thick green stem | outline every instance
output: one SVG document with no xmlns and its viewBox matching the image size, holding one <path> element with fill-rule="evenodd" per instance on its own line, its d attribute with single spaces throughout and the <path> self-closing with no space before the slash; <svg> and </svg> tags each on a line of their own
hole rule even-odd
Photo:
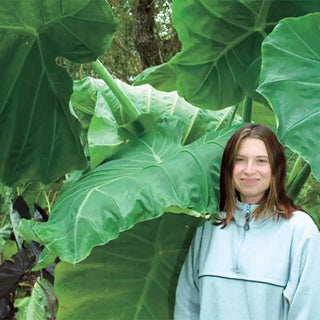
<svg viewBox="0 0 320 320">
<path fill-rule="evenodd" d="M 303 167 L 293 180 L 288 186 L 287 189 L 287 193 L 290 198 L 294 201 L 297 197 L 301 189 L 308 178 L 311 172 L 311 168 L 309 164 L 307 163 L 305 163 Z"/>
<path fill-rule="evenodd" d="M 299 168 L 302 164 L 303 160 L 303 158 L 299 155 L 297 158 L 289 176 L 287 183 L 287 185 L 290 185 L 291 183 L 294 179 L 298 173 L 299 172 Z"/>
<path fill-rule="evenodd" d="M 250 97 L 246 96 L 244 100 L 242 116 L 242 122 L 246 122 L 249 123 L 251 122 L 252 112 L 252 99 Z"/>
<path fill-rule="evenodd" d="M 124 109 L 128 116 L 131 121 L 133 121 L 137 119 L 140 114 L 134 105 L 117 85 L 113 79 L 111 75 L 101 62 L 98 60 L 92 63 L 91 62 L 92 66 L 105 82 L 124 108 Z"/>
<path fill-rule="evenodd" d="M 51 206 L 50 201 L 46 192 L 47 191 L 42 190 L 44 191 L 42 191 L 46 201 L 48 209 L 48 213 L 50 217 L 51 211 Z"/>
</svg>

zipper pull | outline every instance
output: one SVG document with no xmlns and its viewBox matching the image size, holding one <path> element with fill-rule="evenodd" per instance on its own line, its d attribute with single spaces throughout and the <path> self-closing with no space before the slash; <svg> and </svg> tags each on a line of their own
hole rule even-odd
<svg viewBox="0 0 320 320">
<path fill-rule="evenodd" d="M 243 227 L 244 230 L 247 231 L 250 229 L 249 221 L 250 221 L 251 205 L 247 205 L 246 210 L 246 221 L 244 226 Z"/>
<path fill-rule="evenodd" d="M 249 217 L 246 217 L 246 221 L 244 226 L 243 227 L 244 230 L 247 231 L 250 229 L 249 221 Z"/>
</svg>

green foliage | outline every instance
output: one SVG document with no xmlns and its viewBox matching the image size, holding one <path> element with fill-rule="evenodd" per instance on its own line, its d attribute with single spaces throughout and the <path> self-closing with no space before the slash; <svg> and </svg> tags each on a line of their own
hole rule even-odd
<svg viewBox="0 0 320 320">
<path fill-rule="evenodd" d="M 316 1 L 250 1 L 245 2 L 238 0 L 231 1 L 219 0 L 186 0 L 173 2 L 173 22 L 182 43 L 182 51 L 165 64 L 143 77 L 142 84 L 147 82 L 158 88 L 159 83 L 163 89 L 161 77 L 166 85 L 166 92 L 174 80 L 173 71 L 176 75 L 175 85 L 170 90 L 177 90 L 180 96 L 192 104 L 203 108 L 218 109 L 239 103 L 247 94 L 256 100 L 262 100 L 255 92 L 259 79 L 261 60 L 261 43 L 280 19 L 289 16 L 297 16 L 320 10 L 320 4 Z"/>
<path fill-rule="evenodd" d="M 18 195 L 22 196 L 28 207 L 30 211 L 31 216 L 35 215 L 34 214 L 34 205 L 36 204 L 43 209 L 46 209 L 50 215 L 52 205 L 53 205 L 56 199 L 59 195 L 60 190 L 63 185 L 63 179 L 59 179 L 50 184 L 45 185 L 40 182 L 31 182 L 24 184 L 19 187 L 17 191 Z"/>
<path fill-rule="evenodd" d="M 184 208 L 190 208 L 201 213 L 214 213 L 218 206 L 218 197 L 219 165 L 224 145 L 236 128 L 211 132 L 196 142 L 185 147 L 181 146 L 183 130 L 179 121 L 174 117 L 168 117 L 148 128 L 146 135 L 136 136 L 130 135 L 130 141 L 113 160 L 101 165 L 67 188 L 60 196 L 47 223 L 39 224 L 24 220 L 19 231 L 30 237 L 30 228 L 35 235 L 34 239 L 39 241 L 63 260 L 73 263 L 79 262 L 88 256 L 94 246 L 104 244 L 113 239 L 118 237 L 119 232 L 129 229 L 137 222 L 148 220 L 161 215 L 170 206 L 180 207 L 182 213 Z M 150 117 L 146 118 L 150 126 Z"/>
<path fill-rule="evenodd" d="M 126 115 L 126 110 L 109 87 L 102 80 L 91 78 L 88 78 L 74 83 L 74 92 L 71 100 L 77 114 L 83 126 L 85 139 L 84 143 L 88 144 L 88 152 L 90 156 L 91 167 L 93 168 L 119 151 L 126 140 L 121 135 L 121 127 L 133 131 L 137 130 Z M 232 120 L 234 124 L 240 122 L 240 117 L 237 116 L 233 119 L 234 108 L 229 108 L 219 111 L 204 110 L 193 106 L 178 96 L 176 92 L 168 93 L 161 92 L 156 90 L 149 85 L 144 85 L 137 87 L 133 87 L 117 79 L 116 84 L 128 98 L 140 114 L 150 114 L 159 119 L 169 115 L 175 115 L 183 122 L 183 131 L 182 144 L 187 144 L 192 142 L 199 138 L 212 129 L 221 129 L 229 126 Z"/>
<path fill-rule="evenodd" d="M 140 37 L 136 29 L 141 27 L 141 19 L 145 21 L 150 20 L 154 20 L 154 27 L 149 29 L 150 35 L 154 40 L 152 44 L 156 45 L 158 49 L 157 56 L 162 63 L 167 61 L 181 49 L 181 44 L 177 36 L 176 30 L 172 26 L 172 0 L 153 0 L 151 5 L 155 7 L 152 13 L 151 10 L 145 10 L 144 17 L 137 18 L 137 6 L 138 2 L 135 0 L 108 0 L 114 14 L 118 21 L 118 25 L 109 49 L 98 58 L 104 65 L 108 66 L 108 70 L 112 74 L 114 78 L 119 79 L 127 83 L 132 83 L 133 78 L 143 71 L 143 63 L 142 58 L 137 48 L 137 42 L 149 41 L 148 37 Z M 74 80 L 81 80 L 88 76 L 98 77 L 98 73 L 94 69 L 90 63 L 79 64 L 63 59 L 59 59 L 60 63 L 68 70 Z M 145 52 L 152 62 L 153 54 L 150 50 Z M 146 1 L 141 1 L 142 4 Z"/>
<path fill-rule="evenodd" d="M 310 164 L 315 178 L 309 177 L 297 200 L 319 224 L 318 196 L 320 171 L 317 156 L 318 119 L 319 47 L 317 41 L 319 26 L 319 13 L 299 18 L 279 20 L 286 17 L 294 17 L 320 9 L 319 1 L 271 1 L 175 0 L 173 16 L 183 48 L 170 62 L 145 71 L 137 80 L 140 85 L 149 82 L 155 87 L 167 91 L 178 89 L 179 96 L 174 92 L 160 92 L 147 85 L 133 87 L 104 76 L 106 83 L 89 77 L 73 84 L 72 109 L 69 100 L 72 90 L 72 81 L 65 71 L 56 65 L 58 55 L 81 62 L 93 60 L 109 46 L 116 25 L 109 6 L 102 0 L 72 0 L 57 6 L 54 0 L 22 2 L 15 0 L 1 3 L 2 26 L 0 30 L 0 66 L 4 80 L 0 85 L 0 120 L 3 125 L 0 138 L 3 155 L 0 159 L 0 180 L 9 183 L 19 183 L 17 190 L 1 186 L 0 242 L 2 259 L 9 258 L 16 249 L 9 239 L 14 229 L 18 245 L 17 223 L 10 219 L 11 203 L 17 195 L 24 195 L 30 208 L 38 201 L 50 212 L 63 179 L 59 179 L 56 184 L 43 184 L 65 176 L 70 176 L 53 208 L 48 223 L 23 220 L 20 228 L 26 245 L 32 239 L 45 246 L 38 264 L 33 270 L 38 270 L 53 262 L 57 255 L 63 260 L 57 267 L 55 289 L 61 302 L 58 313 L 61 319 L 78 319 L 89 312 L 94 318 L 139 319 L 143 318 L 172 319 L 173 296 L 178 273 L 197 221 L 184 215 L 162 215 L 167 212 L 199 214 L 214 213 L 218 206 L 219 170 L 222 151 L 230 135 L 240 126 L 236 106 L 218 111 L 203 110 L 189 103 L 208 109 L 219 109 L 238 103 L 243 106 L 242 97 L 253 98 L 252 120 L 273 127 L 289 153 L 294 153 L 292 163 L 298 157 Z M 1 265 L 2 290 L 6 292 L 34 265 L 28 254 L 20 250 L 12 262 L 6 261 Z M 20 318 L 48 316 L 43 292 L 35 286 L 31 297 L 17 301 Z M 121 0 L 120 4 L 131 10 L 134 2 Z M 292 169 L 291 181 L 299 180 L 298 170 Z M 87 165 L 88 157 L 92 166 L 84 171 L 71 171 Z"/>
<path fill-rule="evenodd" d="M 79 138 L 80 126 L 69 110 L 69 101 L 72 90 L 72 81 L 65 70 L 56 65 L 56 56 L 63 56 L 74 61 L 83 62 L 95 60 L 110 44 L 115 27 L 115 21 L 108 5 L 104 0 L 75 0 L 61 3 L 54 0 L 38 1 L 34 0 L 24 1 L 13 0 L 1 2 L 0 55 L 0 66 L 2 78 L 7 80 L 0 83 L 0 120 L 1 124 L 0 142 L 2 153 L 0 160 L 0 178 L 7 184 L 27 182 L 34 180 L 48 183 L 64 175 L 67 171 L 78 168 L 83 168 L 87 165 L 82 146 Z"/>
<path fill-rule="evenodd" d="M 8 214 L 10 210 L 10 204 L 11 200 L 12 190 L 11 188 L 6 186 L 0 182 L 0 218 L 1 216 L 0 225 L 2 226 L 6 223 L 5 220 L 6 215 L 7 217 L 9 216 Z"/>
<path fill-rule="evenodd" d="M 12 229 L 10 218 L 10 213 L 12 189 L 3 185 L 0 182 L 0 265 L 5 260 L 10 260 L 11 256 L 17 252 L 17 246 L 15 241 L 10 240 L 11 233 Z"/>
<path fill-rule="evenodd" d="M 52 284 L 47 280 L 38 278 L 32 291 L 31 296 L 24 297 L 15 300 L 15 307 L 18 308 L 18 312 L 16 314 L 16 320 L 43 320 L 47 319 L 55 314 L 57 310 L 56 309 L 55 296 Z"/>
<path fill-rule="evenodd" d="M 268 106 L 255 101 L 252 101 L 252 110 L 251 121 L 255 123 L 261 123 L 267 126 L 272 129 L 276 132 L 277 130 L 276 118 L 274 113 L 272 109 Z M 243 103 L 241 103 L 238 109 L 238 113 L 242 115 L 243 107 Z"/>
<path fill-rule="evenodd" d="M 4 238 L 2 237 L 0 237 L 0 257 L 1 255 L 0 263 L 5 260 L 11 260 L 11 257 L 18 252 L 18 248 L 16 242 L 17 241 L 9 240 L 4 240 Z M 1 233 L 3 234 L 4 229 L 1 229 L 0 231 L 0 235 Z"/>
<path fill-rule="evenodd" d="M 293 151 L 298 152 L 311 165 L 313 174 L 320 180 L 320 164 L 318 158 L 318 152 L 315 152 L 315 147 L 318 143 L 318 138 L 320 134 L 319 120 L 320 122 L 319 110 L 320 96 L 319 98 L 320 69 L 319 65 L 320 59 L 320 46 L 314 35 L 314 30 L 320 29 L 320 13 L 315 13 L 299 18 L 282 20 L 264 42 L 262 47 L 263 61 L 261 73 L 261 83 L 258 89 L 260 93 L 264 95 L 272 106 L 279 122 L 278 133 L 279 139 Z"/>
<path fill-rule="evenodd" d="M 308 212 L 315 222 L 320 230 L 320 192 L 319 194 L 320 186 L 320 182 L 317 180 L 311 175 L 310 175 L 304 186 L 301 190 L 298 197 L 297 198 L 297 202 L 302 208 Z"/>
<path fill-rule="evenodd" d="M 85 261 L 75 265 L 62 262 L 57 265 L 56 272 L 55 291 L 59 300 L 58 319 L 76 320 L 81 319 L 83 314 L 90 314 L 91 318 L 98 319 L 115 319 L 119 320 L 136 319 L 171 319 L 173 312 L 175 289 L 178 274 L 189 246 L 195 228 L 199 220 L 185 215 L 181 216 L 174 214 L 166 214 L 159 218 L 137 224 L 134 228 L 122 233 L 119 238 L 102 247 L 97 247 Z"/>
<path fill-rule="evenodd" d="M 164 64 L 146 69 L 140 74 L 134 78 L 134 85 L 138 85 L 149 84 L 158 90 L 168 92 L 176 90 L 176 74 L 173 67 L 168 63 L 164 63 Z"/>
</svg>

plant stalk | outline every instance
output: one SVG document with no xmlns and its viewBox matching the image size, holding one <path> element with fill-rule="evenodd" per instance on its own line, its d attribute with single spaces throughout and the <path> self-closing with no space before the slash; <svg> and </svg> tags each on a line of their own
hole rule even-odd
<svg viewBox="0 0 320 320">
<path fill-rule="evenodd" d="M 239 106 L 239 104 L 238 104 L 234 107 L 232 115 L 230 119 L 227 127 L 230 127 L 232 124 L 236 114 L 237 110 Z"/>
<path fill-rule="evenodd" d="M 297 175 L 299 170 L 299 168 L 302 164 L 303 160 L 303 158 L 299 155 L 296 160 L 293 166 L 287 182 L 287 185 L 290 185 L 291 183 Z"/>
<path fill-rule="evenodd" d="M 307 163 L 305 163 L 303 167 L 300 171 L 292 181 L 287 187 L 287 194 L 294 202 L 297 197 L 301 189 L 308 178 L 311 172 L 311 168 L 309 164 Z"/>
<path fill-rule="evenodd" d="M 111 75 L 101 62 L 98 60 L 95 61 L 90 63 L 95 70 L 101 77 L 109 87 L 112 92 L 116 97 L 124 108 L 124 109 L 128 116 L 131 121 L 133 121 L 137 119 L 140 114 L 136 108 L 133 104 L 123 92 L 117 85 Z"/>
<path fill-rule="evenodd" d="M 50 320 L 54 320 L 55 319 L 54 317 L 54 313 L 50 302 L 50 298 L 46 290 L 42 284 L 37 280 L 36 283 L 37 281 L 37 283 L 44 292 L 47 300 L 49 312 L 50 312 L 51 318 Z"/>
<path fill-rule="evenodd" d="M 244 100 L 242 116 L 242 122 L 250 123 L 251 122 L 252 114 L 252 99 L 248 96 L 246 96 Z"/>
<path fill-rule="evenodd" d="M 48 209 L 48 213 L 50 217 L 51 211 L 51 206 L 50 201 L 46 192 L 47 191 L 42 190 L 43 193 L 47 204 Z"/>
</svg>

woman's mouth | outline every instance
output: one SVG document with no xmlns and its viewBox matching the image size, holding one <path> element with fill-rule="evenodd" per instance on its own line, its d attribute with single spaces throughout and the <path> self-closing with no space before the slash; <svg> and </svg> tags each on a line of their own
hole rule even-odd
<svg viewBox="0 0 320 320">
<path fill-rule="evenodd" d="M 241 178 L 240 181 L 246 183 L 254 183 L 259 181 L 259 179 L 257 178 Z"/>
</svg>

